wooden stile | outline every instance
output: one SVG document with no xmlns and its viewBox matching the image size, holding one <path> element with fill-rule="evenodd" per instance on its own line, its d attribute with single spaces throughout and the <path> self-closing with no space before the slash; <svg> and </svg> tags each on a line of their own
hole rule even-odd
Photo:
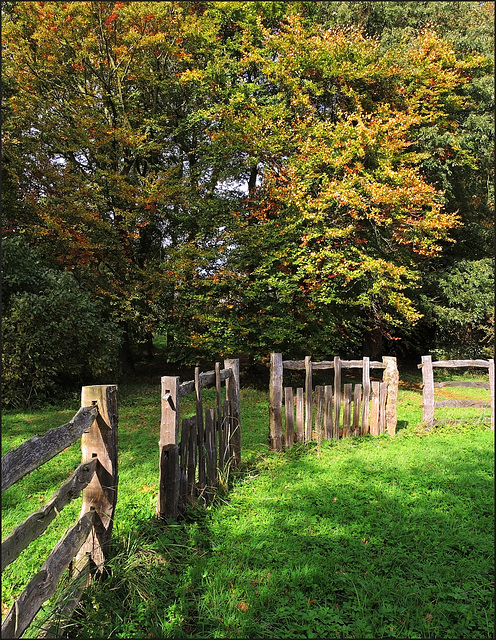
<svg viewBox="0 0 496 640">
<path fill-rule="evenodd" d="M 370 407 L 369 409 L 370 395 L 370 361 L 368 357 L 364 356 L 363 359 L 363 381 L 362 379 L 363 387 L 362 410 L 362 435 L 368 434 L 370 430 L 369 419 L 369 415 Z"/>
<path fill-rule="evenodd" d="M 329 440 L 333 439 L 333 401 L 332 386 L 327 384 L 324 388 L 324 426 L 325 438 Z"/>
<path fill-rule="evenodd" d="M 285 449 L 289 448 L 293 445 L 294 441 L 295 432 L 294 431 L 294 402 L 293 391 L 291 387 L 287 387 L 284 389 L 285 403 Z"/>
<path fill-rule="evenodd" d="M 334 359 L 334 430 L 335 438 L 339 438 L 340 424 L 341 391 L 341 361 L 338 355 Z"/>
<path fill-rule="evenodd" d="M 356 384 L 354 389 L 353 398 L 353 435 L 360 435 L 361 427 L 360 429 L 361 421 L 361 404 L 362 388 L 361 384 Z"/>
<path fill-rule="evenodd" d="M 312 382 L 312 367 L 311 356 L 305 356 L 305 370 L 306 374 L 305 387 L 305 442 L 312 440 L 312 411 L 313 405 Z"/>
<path fill-rule="evenodd" d="M 305 442 L 304 417 L 304 392 L 303 388 L 297 388 L 296 405 L 296 436 L 297 442 Z"/>
</svg>

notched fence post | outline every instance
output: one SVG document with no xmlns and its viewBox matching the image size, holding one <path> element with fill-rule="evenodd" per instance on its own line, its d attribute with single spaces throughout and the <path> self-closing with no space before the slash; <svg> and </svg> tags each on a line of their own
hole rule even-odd
<svg viewBox="0 0 496 640">
<path fill-rule="evenodd" d="M 159 448 L 159 490 L 156 511 L 157 517 L 161 519 L 177 519 L 180 482 L 179 451 L 179 377 L 171 376 L 163 376 L 161 380 L 161 418 Z"/>
</svg>

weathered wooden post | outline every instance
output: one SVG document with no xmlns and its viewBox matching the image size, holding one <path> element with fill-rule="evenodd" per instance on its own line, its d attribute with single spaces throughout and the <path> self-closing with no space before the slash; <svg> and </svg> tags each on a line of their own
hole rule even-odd
<svg viewBox="0 0 496 640">
<path fill-rule="evenodd" d="M 200 371 L 199 367 L 195 367 L 195 388 L 196 410 L 196 430 L 197 434 L 198 462 L 198 486 L 200 490 L 203 490 L 206 484 L 206 470 L 205 447 L 205 437 L 203 413 L 203 408 L 200 381 Z"/>
<path fill-rule="evenodd" d="M 386 415 L 386 425 L 387 431 L 390 436 L 394 436 L 396 432 L 397 422 L 397 403 L 398 397 L 399 375 L 396 358 L 391 356 L 384 356 L 382 359 L 386 367 L 383 374 L 383 380 L 387 385 L 387 396 L 385 413 Z"/>
<path fill-rule="evenodd" d="M 370 429 L 369 422 L 369 415 L 370 409 L 369 405 L 370 399 L 370 361 L 369 357 L 365 356 L 363 358 L 363 375 L 362 379 L 363 387 L 362 410 L 362 435 L 368 434 Z"/>
<path fill-rule="evenodd" d="M 302 387 L 298 387 L 296 395 L 296 438 L 297 442 L 305 442 L 304 431 L 304 391 Z"/>
<path fill-rule="evenodd" d="M 82 491 L 82 503 L 80 518 L 89 511 L 96 511 L 96 517 L 91 531 L 75 558 L 74 569 L 80 572 L 84 571 L 89 557 L 93 561 L 99 572 L 103 572 L 107 548 L 112 532 L 115 508 L 117 499 L 118 477 L 117 461 L 118 457 L 118 426 L 117 385 L 95 385 L 82 387 L 81 402 L 82 407 L 94 405 L 98 406 L 98 413 L 90 428 L 81 436 L 82 462 L 89 462 L 96 457 L 98 461 L 96 471 L 87 487 Z"/>
<path fill-rule="evenodd" d="M 422 369 L 423 391 L 423 402 L 422 419 L 425 424 L 432 424 L 434 420 L 434 384 L 433 373 L 432 358 L 429 354 L 428 356 L 422 356 L 422 362 L 420 366 Z"/>
<path fill-rule="evenodd" d="M 495 428 L 495 372 L 494 359 L 489 359 L 489 378 L 490 394 L 491 414 L 490 421 L 491 429 L 494 430 Z"/>
<path fill-rule="evenodd" d="M 305 442 L 312 440 L 312 410 L 313 406 L 312 389 L 312 367 L 311 356 L 305 356 L 305 370 L 306 374 L 305 387 Z"/>
<path fill-rule="evenodd" d="M 161 378 L 161 418 L 159 448 L 159 492 L 157 502 L 156 514 L 161 519 L 177 519 L 180 478 L 179 461 L 179 377 L 165 376 Z"/>
<path fill-rule="evenodd" d="M 232 429 L 233 464 L 235 468 L 239 465 L 241 457 L 241 438 L 240 409 L 240 378 L 239 359 L 224 359 L 224 369 L 230 369 L 233 373 L 232 377 L 226 379 L 226 397 L 230 403 L 232 418 L 231 423 Z"/>
<path fill-rule="evenodd" d="M 341 364 L 341 360 L 339 356 L 335 356 L 334 359 L 334 437 L 339 440 L 340 424 L 340 415 L 342 394 L 341 393 L 341 373 L 342 369 Z"/>
<path fill-rule="evenodd" d="M 270 372 L 269 403 L 269 449 L 277 451 L 282 451 L 282 400 L 283 374 L 282 353 L 272 353 L 270 357 Z"/>
<path fill-rule="evenodd" d="M 293 393 L 293 389 L 291 387 L 287 387 L 284 389 L 285 401 L 285 448 L 288 449 L 294 444 L 295 435 L 294 426 L 294 410 L 295 402 Z"/>
</svg>

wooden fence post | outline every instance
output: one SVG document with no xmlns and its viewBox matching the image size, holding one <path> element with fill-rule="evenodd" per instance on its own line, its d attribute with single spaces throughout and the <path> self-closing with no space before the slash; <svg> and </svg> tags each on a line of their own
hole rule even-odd
<svg viewBox="0 0 496 640">
<path fill-rule="evenodd" d="M 362 378 L 363 386 L 362 411 L 362 435 L 365 435 L 369 433 L 369 415 L 370 407 L 369 409 L 370 393 L 370 361 L 369 357 L 365 356 L 363 358 L 363 380 Z"/>
<path fill-rule="evenodd" d="M 178 445 L 179 435 L 179 377 L 165 376 L 161 378 L 161 418 L 159 448 L 159 491 L 156 512 L 158 517 L 162 519 L 177 519 L 180 478 L 179 463 L 179 449 Z"/>
<path fill-rule="evenodd" d="M 294 407 L 295 403 L 293 394 L 293 390 L 291 387 L 287 387 L 284 389 L 285 399 L 285 448 L 287 449 L 291 447 L 294 443 Z"/>
<path fill-rule="evenodd" d="M 205 448 L 205 438 L 203 412 L 200 379 L 200 371 L 199 367 L 195 367 L 195 388 L 196 410 L 196 422 L 197 442 L 198 454 L 197 458 L 198 462 L 198 472 L 199 476 L 198 480 L 198 484 L 200 491 L 203 490 L 206 484 L 206 471 Z"/>
<path fill-rule="evenodd" d="M 322 439 L 322 425 L 324 410 L 324 387 L 319 385 L 315 386 L 315 425 L 316 439 L 318 444 L 320 444 Z"/>
<path fill-rule="evenodd" d="M 234 468 L 239 465 L 241 457 L 241 435 L 240 412 L 240 380 L 239 359 L 225 359 L 223 368 L 232 370 L 233 376 L 226 380 L 226 398 L 230 401 L 232 414 L 232 431 L 233 461 Z M 281 398 L 282 396 L 282 387 L 281 389 Z M 282 432 L 282 423 L 281 430 Z"/>
<path fill-rule="evenodd" d="M 312 440 L 312 411 L 313 407 L 312 388 L 312 367 L 311 356 L 305 356 L 305 370 L 306 374 L 305 385 L 305 442 Z"/>
<path fill-rule="evenodd" d="M 362 384 L 356 384 L 354 389 L 353 398 L 353 435 L 360 435 L 361 410 Z"/>
<path fill-rule="evenodd" d="M 489 378 L 490 394 L 491 414 L 490 421 L 492 431 L 495 429 L 495 372 L 494 359 L 489 359 Z"/>
<path fill-rule="evenodd" d="M 388 356 L 384 356 L 382 359 L 386 367 L 383 374 L 383 381 L 387 383 L 387 397 L 385 414 L 387 431 L 390 436 L 394 436 L 396 432 L 397 422 L 397 406 L 399 379 L 396 357 Z"/>
<path fill-rule="evenodd" d="M 283 374 L 282 353 L 272 353 L 270 357 L 270 380 L 269 419 L 269 449 L 277 451 L 282 451 L 282 392 Z"/>
<path fill-rule="evenodd" d="M 341 361 L 339 356 L 335 356 L 334 359 L 334 430 L 335 438 L 338 439 L 339 438 L 340 424 L 340 418 L 341 396 L 342 398 L 341 389 Z"/>
<path fill-rule="evenodd" d="M 297 442 L 305 442 L 304 421 L 304 391 L 302 387 L 298 387 L 296 391 L 296 436 Z"/>
<path fill-rule="evenodd" d="M 422 356 L 422 364 L 423 396 L 423 402 L 422 419 L 425 424 L 431 424 L 434 420 L 434 384 L 433 373 L 432 358 L 429 354 L 428 356 Z"/>
<path fill-rule="evenodd" d="M 379 393 L 380 383 L 377 381 L 373 381 L 371 384 L 372 389 L 371 398 L 370 425 L 370 434 L 375 436 L 379 434 Z"/>
<path fill-rule="evenodd" d="M 329 440 L 333 439 L 333 422 L 332 399 L 332 385 L 325 385 L 324 390 L 324 426 L 325 438 Z"/>
<path fill-rule="evenodd" d="M 95 519 L 92 529 L 76 556 L 74 567 L 81 572 L 90 557 L 100 572 L 103 572 L 107 545 L 112 534 L 114 512 L 117 499 L 118 477 L 117 460 L 118 426 L 117 385 L 96 385 L 82 387 L 81 406 L 97 405 L 99 413 L 88 430 L 82 434 L 81 440 L 82 458 L 83 462 L 88 462 L 94 458 L 98 459 L 96 473 L 82 493 L 82 504 L 80 518 L 90 510 L 94 510 L 99 517 Z"/>
</svg>

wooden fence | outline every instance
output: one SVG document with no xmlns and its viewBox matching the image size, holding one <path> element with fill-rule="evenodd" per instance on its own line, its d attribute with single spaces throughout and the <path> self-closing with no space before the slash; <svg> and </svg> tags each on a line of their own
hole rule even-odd
<svg viewBox="0 0 496 640">
<path fill-rule="evenodd" d="M 396 430 L 397 416 L 398 372 L 395 357 L 384 357 L 382 362 L 370 361 L 368 357 L 358 360 L 345 361 L 336 356 L 333 361 L 312 362 L 310 355 L 299 361 L 283 360 L 281 353 L 272 353 L 270 363 L 269 445 L 272 450 L 281 451 L 283 444 L 287 449 L 296 441 L 306 442 L 315 438 L 319 443 L 322 438 L 329 439 L 366 434 L 379 435 L 386 432 L 393 436 Z M 305 370 L 305 389 L 297 388 L 295 397 L 293 389 L 288 387 L 284 388 L 285 426 L 284 435 L 282 425 L 283 381 L 284 370 Z M 312 371 L 334 370 L 334 387 L 330 385 L 312 387 Z M 362 384 L 345 384 L 342 390 L 342 369 L 362 369 Z M 370 380 L 370 369 L 383 369 L 383 382 Z"/>
<path fill-rule="evenodd" d="M 430 425 L 434 424 L 434 408 L 449 407 L 491 407 L 490 425 L 494 431 L 495 407 L 495 382 L 494 359 L 484 360 L 480 359 L 472 360 L 456 360 L 432 361 L 431 355 L 422 356 L 422 362 L 417 367 L 422 369 L 423 389 L 423 422 Z M 466 368 L 470 367 L 487 368 L 489 375 L 489 382 L 475 381 L 452 381 L 434 382 L 434 367 L 445 368 Z M 478 387 L 490 390 L 490 402 L 477 401 L 465 399 L 435 401 L 435 389 L 445 387 Z"/>
<path fill-rule="evenodd" d="M 2 570 L 16 559 L 27 546 L 40 536 L 63 508 L 82 493 L 82 508 L 77 522 L 56 545 L 38 573 L 34 576 L 4 618 L 1 630 L 3 638 L 19 638 L 29 626 L 45 601 L 52 596 L 65 569 L 72 563 L 73 585 L 78 585 L 78 589 L 71 588 L 72 609 L 76 606 L 82 589 L 82 577 L 88 582 L 91 570 L 103 571 L 107 546 L 112 532 L 113 516 L 117 498 L 117 431 L 118 423 L 117 400 L 117 387 L 113 385 L 83 386 L 81 408 L 69 423 L 53 429 L 41 436 L 35 436 L 2 457 L 2 493 L 30 472 L 39 467 L 81 438 L 82 463 L 42 508 L 31 515 L 2 542 Z"/>
<path fill-rule="evenodd" d="M 195 368 L 195 379 L 181 384 L 177 376 L 166 376 L 161 378 L 161 422 L 159 448 L 159 490 L 156 512 L 158 518 L 175 520 L 192 497 L 203 496 L 207 502 L 214 494 L 220 472 L 225 470 L 227 465 L 238 466 L 241 453 L 239 359 L 224 360 L 224 369 L 220 369 L 220 363 L 216 363 L 214 371 L 200 373 L 199 368 Z M 194 417 L 183 419 L 180 426 L 180 398 L 195 392 L 196 412 Z M 216 387 L 216 408 L 203 410 L 201 388 Z M 225 381 L 225 401 L 222 402 L 221 383 Z"/>
</svg>

